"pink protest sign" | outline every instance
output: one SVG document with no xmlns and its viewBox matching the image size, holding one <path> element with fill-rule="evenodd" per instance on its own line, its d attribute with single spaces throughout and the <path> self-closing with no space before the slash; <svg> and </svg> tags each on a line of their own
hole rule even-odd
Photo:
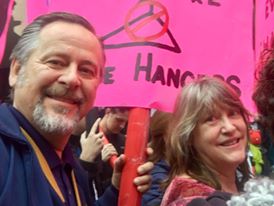
<svg viewBox="0 0 274 206">
<path fill-rule="evenodd" d="M 157 1 L 153 0 L 137 1 L 120 0 L 119 2 L 106 0 L 95 1 L 85 0 L 54 0 L 46 1 L 28 0 L 28 15 L 30 20 L 39 14 L 51 11 L 68 11 L 78 13 L 89 19 L 96 29 L 99 36 L 103 38 L 107 58 L 104 82 L 99 88 L 96 100 L 96 106 L 118 105 L 153 108 L 167 111 L 171 111 L 180 88 L 190 80 L 205 75 L 218 76 L 226 81 L 237 90 L 247 107 L 253 109 L 251 95 L 253 84 L 253 74 L 254 70 L 252 44 L 252 1 L 194 0 L 187 0 L 183 1 L 173 0 L 165 0 Z"/>
<path fill-rule="evenodd" d="M 256 18 L 255 43 L 255 54 L 257 64 L 259 62 L 264 50 L 267 49 L 274 48 L 274 0 L 268 0 L 264 1 L 256 1 L 256 15 L 255 20 Z"/>
<path fill-rule="evenodd" d="M 7 38 L 7 34 L 11 17 L 12 13 L 12 8 L 14 1 L 12 0 L 1 0 L 0 9 L 1 18 L 0 19 L 0 65 L 2 61 L 2 60 L 5 50 L 6 42 Z"/>
</svg>

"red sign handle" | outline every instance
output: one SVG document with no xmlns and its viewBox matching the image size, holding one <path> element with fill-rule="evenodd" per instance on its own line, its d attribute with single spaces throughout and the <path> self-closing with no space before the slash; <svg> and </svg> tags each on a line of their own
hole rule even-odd
<svg viewBox="0 0 274 206">
<path fill-rule="evenodd" d="M 133 182 L 133 180 L 137 175 L 137 170 L 138 166 L 144 163 L 146 156 L 146 150 L 148 137 L 149 119 L 149 109 L 139 108 L 134 108 L 129 111 L 129 116 L 125 149 L 126 162 L 123 169 L 120 187 L 119 198 L 119 206 L 141 206 L 141 194 L 137 191 L 136 187 Z"/>
</svg>

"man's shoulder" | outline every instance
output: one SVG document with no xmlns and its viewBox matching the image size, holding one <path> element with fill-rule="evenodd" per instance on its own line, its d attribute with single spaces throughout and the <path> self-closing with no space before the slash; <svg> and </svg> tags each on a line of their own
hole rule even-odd
<svg viewBox="0 0 274 206">
<path fill-rule="evenodd" d="M 0 134 L 2 130 L 6 131 L 8 128 L 12 127 L 13 124 L 11 123 L 15 122 L 9 109 L 8 110 L 8 105 L 4 104 L 1 104 L 0 107 Z"/>
<path fill-rule="evenodd" d="M 12 120 L 13 123 L 15 119 L 14 118 L 10 110 L 8 105 L 4 103 L 3 103 L 1 104 L 0 105 L 0 126 L 5 125 L 11 125 L 9 124 Z"/>
<path fill-rule="evenodd" d="M 6 138 L 4 139 L 14 140 L 20 142 L 25 141 L 25 140 L 22 135 L 20 130 L 20 126 L 15 118 L 12 114 L 8 107 L 9 106 L 5 104 L 1 104 L 0 107 L 0 139 Z"/>
</svg>

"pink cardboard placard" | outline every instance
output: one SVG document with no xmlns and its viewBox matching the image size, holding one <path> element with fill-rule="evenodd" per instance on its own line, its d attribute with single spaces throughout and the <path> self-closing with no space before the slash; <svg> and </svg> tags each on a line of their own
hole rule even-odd
<svg viewBox="0 0 274 206">
<path fill-rule="evenodd" d="M 251 98 L 253 83 L 254 68 L 252 42 L 252 1 L 192 0 L 187 1 L 171 0 L 156 1 L 152 0 L 142 1 L 117 0 L 113 1 L 107 0 L 94 1 L 90 0 L 49 0 L 45 1 L 28 0 L 28 16 L 30 21 L 39 14 L 51 11 L 68 11 L 80 14 L 89 19 L 96 29 L 98 35 L 103 38 L 107 58 L 104 82 L 99 88 L 95 105 L 100 106 L 128 106 L 154 108 L 166 111 L 172 111 L 176 97 L 182 86 L 190 80 L 205 75 L 217 76 L 223 79 L 235 88 L 248 108 L 253 111 L 253 104 Z"/>
</svg>

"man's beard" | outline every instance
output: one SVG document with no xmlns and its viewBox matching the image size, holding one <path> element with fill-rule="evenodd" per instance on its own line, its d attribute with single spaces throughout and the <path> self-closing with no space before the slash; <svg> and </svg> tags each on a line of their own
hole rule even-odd
<svg viewBox="0 0 274 206">
<path fill-rule="evenodd" d="M 80 119 L 79 113 L 75 114 L 74 118 L 70 118 L 66 117 L 66 115 L 69 111 L 67 109 L 63 108 L 55 111 L 57 113 L 55 114 L 48 114 L 45 109 L 45 108 L 42 103 L 41 99 L 35 106 L 35 108 L 33 112 L 33 118 L 35 123 L 40 129 L 41 130 L 47 133 L 67 134 L 73 130 L 79 121 Z"/>
</svg>

